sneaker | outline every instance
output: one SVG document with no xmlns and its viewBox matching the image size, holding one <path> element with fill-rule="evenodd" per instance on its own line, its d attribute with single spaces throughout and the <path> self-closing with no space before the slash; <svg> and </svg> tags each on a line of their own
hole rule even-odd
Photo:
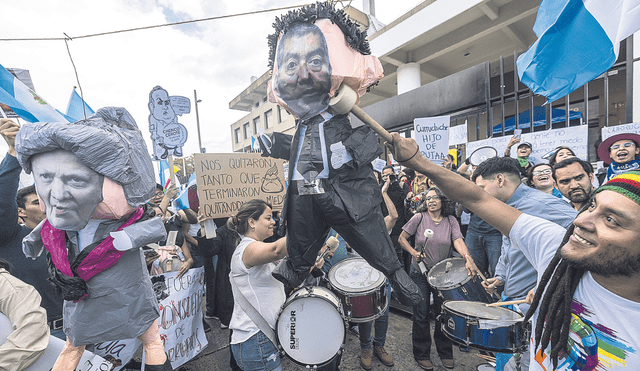
<svg viewBox="0 0 640 371">
<path fill-rule="evenodd" d="M 371 350 L 369 349 L 361 349 L 361 353 L 360 358 L 359 357 L 361 367 L 366 370 L 370 370 L 372 367 L 372 357 Z"/>
<path fill-rule="evenodd" d="M 373 354 L 381 361 L 381 363 L 388 367 L 390 367 L 394 366 L 394 362 L 392 358 L 386 351 L 384 347 L 380 347 L 374 346 Z"/>
</svg>

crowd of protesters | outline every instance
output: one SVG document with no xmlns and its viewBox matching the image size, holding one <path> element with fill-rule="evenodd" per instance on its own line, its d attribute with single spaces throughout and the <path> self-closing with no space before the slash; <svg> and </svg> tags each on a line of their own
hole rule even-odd
<svg viewBox="0 0 640 371">
<path fill-rule="evenodd" d="M 428 268 L 456 254 L 465 258 L 469 274 L 483 273 L 489 277 L 484 285 L 488 292 L 502 295 L 503 300 L 530 298 L 544 271 L 532 252 L 521 246 L 523 237 L 514 242 L 513 227 L 506 221 L 522 213 L 555 223 L 553 227 L 534 220 L 545 228 L 561 231 L 589 228 L 576 223 L 594 208 L 594 194 L 606 195 L 601 190 L 614 190 L 637 202 L 636 187 L 621 191 L 613 186 L 625 174 L 635 178 L 640 150 L 637 134 L 624 134 L 602 144 L 598 154 L 612 164 L 600 189 L 591 164 L 576 157 L 571 147 L 558 147 L 547 163 L 534 164 L 530 157 L 531 143 L 519 143 L 516 160 L 506 156 L 487 159 L 476 167 L 467 161 L 456 166 L 454 157 L 448 157 L 437 172 L 429 162 L 406 162 L 411 167 L 387 166 L 376 174 L 382 193 L 380 206 L 399 261 L 420 289 L 423 300 L 413 307 L 413 355 L 419 367 L 427 371 L 435 369 L 431 357 L 430 311 L 440 312 L 442 299 L 429 284 L 420 263 Z M 203 321 L 209 328 L 211 319 L 217 318 L 222 328 L 230 327 L 231 361 L 229 367 L 234 370 L 277 370 L 282 368 L 277 348 L 246 313 L 245 308 L 233 298 L 240 293 L 259 310 L 270 326 L 274 328 L 280 308 L 294 288 L 285 287 L 271 275 L 274 263 L 287 256 L 286 237 L 277 234 L 276 213 L 267 202 L 249 199 L 232 218 L 216 219 L 217 231 L 215 238 L 207 238 L 201 225 L 207 219 L 193 210 L 172 210 L 170 205 L 178 190 L 173 186 L 165 189 L 159 184 L 149 205 L 162 220 L 172 239 L 160 241 L 144 250 L 150 274 L 177 271 L 180 277 L 192 268 L 204 267 L 206 279 L 206 305 Z M 20 321 L 14 341 L 0 345 L 0 369 L 6 363 L 27 367 L 43 352 L 43 340 L 50 334 L 64 340 L 62 329 L 62 300 L 48 281 L 49 274 L 45 256 L 27 260 L 21 249 L 22 239 L 46 218 L 34 185 L 18 189 L 21 168 L 16 158 L 14 139 L 20 126 L 3 119 L 0 132 L 10 148 L 0 165 L 0 233 L 3 237 L 0 248 L 0 311 L 14 321 Z M 389 308 L 380 319 L 359 325 L 361 345 L 360 366 L 371 370 L 373 355 L 385 366 L 394 366 L 393 357 L 384 349 Z M 453 343 L 443 332 L 437 321 L 433 338 L 442 366 L 454 369 Z M 505 205 L 505 218 L 489 216 L 484 207 L 466 199 L 455 187 L 461 187 L 486 204 L 497 205 L 481 194 L 488 194 Z M 315 265 L 309 277 L 327 276 L 328 268 L 347 256 L 348 246 L 342 241 L 342 247 Z M 638 275 L 638 266 L 631 262 L 623 270 L 629 276 Z M 539 310 L 540 301 L 544 292 L 536 291 L 532 310 Z M 340 360 L 337 356 L 324 370 L 338 369 Z M 520 367 L 527 370 L 531 360 L 524 355 Z M 27 321 L 18 319 L 17 313 L 32 313 Z M 433 230 L 434 238 L 425 239 L 425 230 Z M 505 155 L 519 141 L 513 138 Z M 559 344 L 557 335 L 551 335 L 551 344 Z M 466 215 L 465 229 L 461 229 L 461 216 Z M 372 351 L 371 328 L 376 331 Z M 529 306 L 525 303 L 519 310 L 526 313 Z M 402 147 L 393 149 L 402 156 Z M 589 240 L 586 234 L 577 241 Z M 498 369 L 507 368 L 498 361 Z"/>
</svg>

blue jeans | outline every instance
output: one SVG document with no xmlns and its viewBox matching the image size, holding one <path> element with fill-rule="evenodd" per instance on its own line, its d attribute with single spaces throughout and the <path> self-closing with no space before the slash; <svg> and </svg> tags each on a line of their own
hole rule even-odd
<svg viewBox="0 0 640 371">
<path fill-rule="evenodd" d="M 502 235 L 498 233 L 482 234 L 468 230 L 465 240 L 465 243 L 469 252 L 477 266 L 481 272 L 490 273 L 491 277 L 495 272 L 495 268 L 501 255 Z"/>
<path fill-rule="evenodd" d="M 371 334 L 372 322 L 375 322 L 375 336 L 372 344 L 377 347 L 383 347 L 386 341 L 386 335 L 388 327 L 389 311 L 389 305 L 388 305 L 383 315 L 373 321 L 358 324 L 361 348 L 366 350 L 371 349 Z M 387 279 L 385 288 L 387 299 L 387 304 L 389 304 L 391 299 L 391 288 Z"/>
<path fill-rule="evenodd" d="M 244 371 L 282 371 L 281 360 L 277 348 L 267 337 L 262 331 L 260 331 L 242 343 L 236 344 L 231 344 L 231 350 L 238 366 Z"/>
<path fill-rule="evenodd" d="M 430 359 L 431 341 L 431 326 L 429 317 L 430 303 L 430 294 L 433 293 L 436 317 L 440 314 L 443 301 L 438 295 L 437 290 L 433 288 L 429 285 L 427 277 L 411 266 L 410 276 L 419 288 L 422 295 L 422 299 L 418 304 L 413 307 L 413 318 L 412 335 L 413 351 L 414 357 L 417 361 Z M 443 333 L 440 321 L 436 320 L 435 324 L 434 337 L 437 353 L 441 359 L 453 359 L 453 343 Z"/>
</svg>

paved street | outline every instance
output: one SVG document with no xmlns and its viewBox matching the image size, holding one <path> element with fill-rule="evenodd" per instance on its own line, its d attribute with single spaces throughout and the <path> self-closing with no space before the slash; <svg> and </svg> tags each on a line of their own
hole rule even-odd
<svg viewBox="0 0 640 371">
<path fill-rule="evenodd" d="M 394 358 L 395 366 L 387 368 L 374 357 L 372 370 L 421 370 L 413 359 L 411 343 L 411 320 L 408 314 L 393 309 L 390 315 L 386 346 L 387 352 Z M 217 320 L 211 320 L 212 330 L 206 334 L 210 345 L 197 357 L 178 369 L 178 371 L 208 371 L 229 370 L 229 363 L 230 349 L 228 345 L 229 329 L 221 330 Z M 360 347 L 358 338 L 350 332 L 347 336 L 346 348 L 340 367 L 340 371 L 350 371 L 363 370 L 359 364 Z M 460 352 L 454 344 L 454 358 L 456 362 L 455 371 L 475 371 L 478 364 L 487 363 L 478 356 L 478 351 Z M 435 344 L 432 348 L 431 358 L 437 371 L 446 371 L 435 352 Z M 303 368 L 285 359 L 283 363 L 283 370 L 303 370 Z M 319 322 L 319 331 L 321 331 L 321 322 Z"/>
</svg>

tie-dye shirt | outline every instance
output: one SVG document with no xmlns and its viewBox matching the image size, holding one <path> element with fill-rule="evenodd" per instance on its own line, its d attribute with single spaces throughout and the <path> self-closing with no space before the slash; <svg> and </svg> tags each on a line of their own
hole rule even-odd
<svg viewBox="0 0 640 371">
<path fill-rule="evenodd" d="M 569 338 L 570 354 L 566 351 L 559 356 L 557 371 L 577 370 L 585 371 L 634 370 L 640 369 L 640 303 L 623 298 L 604 288 L 594 280 L 591 274 L 587 272 L 581 280 L 573 297 L 572 316 Z M 522 213 L 511 229 L 510 238 L 513 246 L 521 249 L 537 270 L 539 280 L 560 244 L 566 231 L 557 224 Z M 550 347 L 543 351 L 535 351 L 532 331 L 530 348 L 531 356 L 530 370 L 549 371 L 553 369 L 552 362 L 549 355 Z M 535 329 L 537 313 L 533 317 L 532 329 Z"/>
</svg>

